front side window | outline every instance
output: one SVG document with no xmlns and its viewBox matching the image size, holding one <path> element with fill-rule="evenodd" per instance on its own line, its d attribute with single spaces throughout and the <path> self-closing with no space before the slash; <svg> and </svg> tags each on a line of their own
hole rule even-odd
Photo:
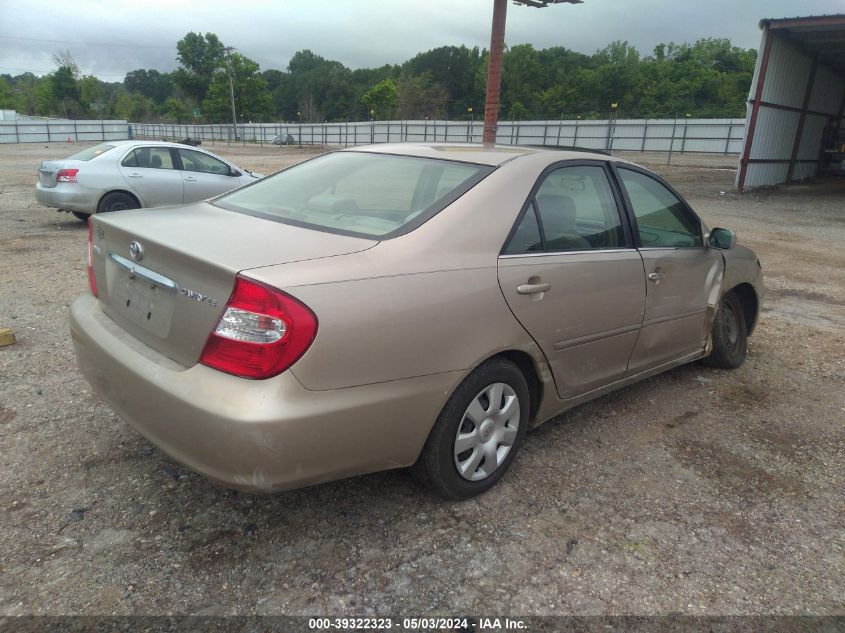
<svg viewBox="0 0 845 633">
<path fill-rule="evenodd" d="M 198 151 L 182 149 L 178 149 L 182 163 L 183 169 L 189 171 L 222 175 L 231 175 L 231 170 L 227 164 L 216 158 Z"/>
<path fill-rule="evenodd" d="M 419 226 L 477 183 L 494 168 L 488 166 L 435 159 L 345 151 L 332 153 L 301 163 L 247 187 L 216 198 L 214 204 L 227 209 L 309 228 L 379 238 L 392 237 Z"/>
<path fill-rule="evenodd" d="M 564 167 L 553 171 L 544 178 L 531 203 L 505 250 L 505 254 L 525 253 L 540 250 L 551 252 L 625 247 L 625 238 L 616 201 L 604 168 L 595 165 Z M 542 230 L 542 246 L 531 236 Z"/>
<path fill-rule="evenodd" d="M 159 169 L 173 169 L 174 167 L 171 154 L 169 148 L 163 147 L 139 147 L 130 152 L 124 159 L 121 164 L 126 167 L 152 168 Z"/>
<path fill-rule="evenodd" d="M 619 168 L 618 173 L 627 192 L 638 227 L 639 236 L 642 247 L 680 247 L 703 246 L 700 222 L 672 192 L 658 181 L 644 174 L 629 169 Z"/>
</svg>

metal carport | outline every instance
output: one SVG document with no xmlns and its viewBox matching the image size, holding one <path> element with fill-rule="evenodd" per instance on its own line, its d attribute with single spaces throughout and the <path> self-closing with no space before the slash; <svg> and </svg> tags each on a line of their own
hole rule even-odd
<svg viewBox="0 0 845 633">
<path fill-rule="evenodd" d="M 749 97 L 745 136 L 736 183 L 739 190 L 803 179 L 817 174 L 824 128 L 832 124 L 838 128 L 842 126 L 845 106 L 845 14 L 761 20 L 760 27 L 763 31 L 759 54 Z"/>
</svg>

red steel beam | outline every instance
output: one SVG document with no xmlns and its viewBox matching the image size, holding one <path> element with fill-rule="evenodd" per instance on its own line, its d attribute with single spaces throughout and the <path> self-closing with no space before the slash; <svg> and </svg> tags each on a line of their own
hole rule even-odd
<svg viewBox="0 0 845 633">
<path fill-rule="evenodd" d="M 743 193 L 747 172 L 760 106 L 768 66 L 772 43 L 774 36 L 767 27 L 765 31 L 765 44 L 758 76 L 749 124 L 749 128 L 746 133 L 746 141 L 741 160 L 739 177 L 738 182 L 738 189 L 739 193 Z"/>
<path fill-rule="evenodd" d="M 819 56 L 817 52 L 813 57 L 811 68 L 808 79 L 799 120 L 797 127 L 788 169 L 786 181 L 791 182 L 793 178 L 794 170 L 802 138 L 804 127 L 817 72 Z"/>
<path fill-rule="evenodd" d="M 504 52 L 504 41 L 507 5 L 507 0 L 494 0 L 490 51 L 489 56 L 483 139 L 484 146 L 489 147 L 495 145 L 497 132 L 500 101 L 500 92 Z"/>
</svg>

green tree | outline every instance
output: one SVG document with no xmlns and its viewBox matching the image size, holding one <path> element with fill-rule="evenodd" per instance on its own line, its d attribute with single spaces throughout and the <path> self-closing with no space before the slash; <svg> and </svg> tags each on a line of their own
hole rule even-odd
<svg viewBox="0 0 845 633">
<path fill-rule="evenodd" d="M 191 121 L 191 112 L 183 102 L 173 97 L 168 97 L 158 108 L 158 112 L 163 121 L 171 123 L 186 123 Z"/>
<path fill-rule="evenodd" d="M 181 86 L 184 91 L 199 102 L 204 100 L 216 72 L 224 61 L 225 55 L 225 47 L 216 34 L 212 33 L 201 34 L 190 32 L 177 42 L 177 56 L 180 66 L 173 74 L 174 81 Z"/>
<path fill-rule="evenodd" d="M 0 109 L 15 109 L 17 104 L 11 85 L 4 77 L 0 77 Z"/>
<path fill-rule="evenodd" d="M 272 110 L 272 100 L 265 80 L 259 72 L 259 65 L 248 57 L 234 52 L 231 56 L 231 70 L 236 109 L 239 119 L 246 121 L 262 121 L 268 119 Z M 216 71 L 208 88 L 208 95 L 203 104 L 204 110 L 214 121 L 225 121 L 231 119 L 231 109 L 228 72 L 224 61 L 222 66 Z"/>
<path fill-rule="evenodd" d="M 390 118 L 394 113 L 398 100 L 398 86 L 394 79 L 386 79 L 374 85 L 361 97 L 361 101 L 365 104 L 369 112 L 373 118 L 383 120 Z"/>
<path fill-rule="evenodd" d="M 403 75 L 398 82 L 398 116 L 403 119 L 444 118 L 447 113 L 448 94 L 445 88 L 441 85 L 432 81 L 430 72 L 420 76 Z"/>
<path fill-rule="evenodd" d="M 151 99 L 158 104 L 162 103 L 173 93 L 173 81 L 172 76 L 168 73 L 162 73 L 153 69 L 137 69 L 127 73 L 124 79 L 123 84 L 129 92 L 137 92 Z"/>
<path fill-rule="evenodd" d="M 104 97 L 104 87 L 102 82 L 95 76 L 89 75 L 79 79 L 80 102 L 85 111 L 93 115 L 100 115 L 105 108 Z"/>
<path fill-rule="evenodd" d="M 129 121 L 134 121 L 134 109 L 135 103 L 132 96 L 127 91 L 122 89 L 115 96 L 111 106 L 111 111 L 115 117 Z"/>
</svg>

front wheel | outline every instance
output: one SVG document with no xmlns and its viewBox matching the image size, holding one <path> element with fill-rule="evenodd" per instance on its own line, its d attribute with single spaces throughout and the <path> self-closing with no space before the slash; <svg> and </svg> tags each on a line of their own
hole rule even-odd
<svg viewBox="0 0 845 633">
<path fill-rule="evenodd" d="M 522 442 L 529 420 L 529 392 L 525 378 L 517 366 L 505 359 L 496 359 L 480 366 L 461 383 L 447 402 L 437 419 L 415 468 L 421 479 L 442 496 L 452 499 L 465 499 L 486 491 L 500 479 L 512 462 Z"/>
<path fill-rule="evenodd" d="M 747 329 L 742 302 L 736 293 L 731 291 L 722 298 L 713 324 L 712 335 L 713 348 L 711 354 L 702 361 L 705 365 L 716 368 L 732 369 L 741 366 L 747 356 Z"/>
<path fill-rule="evenodd" d="M 98 212 L 102 213 L 130 209 L 135 209 L 140 207 L 137 201 L 131 196 L 127 194 L 119 192 L 113 192 L 104 196 L 99 205 Z"/>
</svg>

